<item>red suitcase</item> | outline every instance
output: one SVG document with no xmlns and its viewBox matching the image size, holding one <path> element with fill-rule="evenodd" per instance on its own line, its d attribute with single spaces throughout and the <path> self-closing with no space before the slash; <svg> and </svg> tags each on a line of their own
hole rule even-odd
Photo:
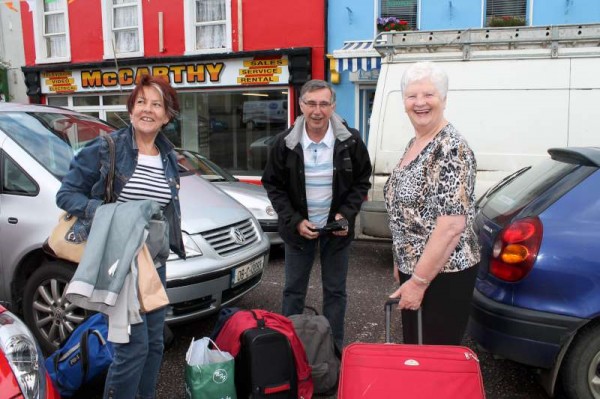
<svg viewBox="0 0 600 399">
<path fill-rule="evenodd" d="M 397 304 L 399 300 L 390 300 L 385 304 L 386 318 L 386 344 L 352 343 L 343 350 L 338 395 L 338 399 L 396 399 L 400 398 L 423 399 L 435 398 L 440 399 L 478 399 L 485 398 L 483 382 L 477 357 L 469 348 L 460 346 L 424 345 L 390 344 L 390 325 L 392 304 Z M 421 314 L 419 309 L 418 320 L 421 326 Z M 422 342 L 421 331 L 419 331 L 419 342 Z"/>
</svg>

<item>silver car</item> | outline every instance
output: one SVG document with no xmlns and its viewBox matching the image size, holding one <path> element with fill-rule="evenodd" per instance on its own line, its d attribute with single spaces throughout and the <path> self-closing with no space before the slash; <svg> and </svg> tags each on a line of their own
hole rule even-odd
<svg viewBox="0 0 600 399">
<path fill-rule="evenodd" d="M 176 149 L 180 159 L 179 163 L 186 169 L 199 175 L 215 185 L 227 194 L 250 210 L 250 211 L 258 221 L 261 227 L 270 239 L 271 245 L 280 244 L 284 243 L 278 232 L 278 217 L 268 197 L 266 190 L 261 186 L 242 182 L 231 174 L 207 158 L 196 152 L 182 149 Z"/>
<path fill-rule="evenodd" d="M 17 312 L 22 313 L 44 351 L 53 351 L 86 316 L 87 312 L 70 304 L 63 295 L 77 265 L 48 257 L 40 248 L 57 221 L 60 211 L 55 204 L 55 196 L 63 176 L 67 173 L 73 154 L 90 140 L 115 129 L 98 119 L 68 110 L 42 106 L 0 103 L 1 194 L 0 201 L 0 303 Z M 257 221 L 247 209 L 205 180 L 182 168 L 180 197 L 182 212 L 182 227 L 187 256 L 185 261 L 172 256 L 167 264 L 167 292 L 171 303 L 167 313 L 167 321 L 171 323 L 181 322 L 208 315 L 229 304 L 259 284 L 262 278 L 262 271 L 268 260 L 270 242 Z"/>
</svg>

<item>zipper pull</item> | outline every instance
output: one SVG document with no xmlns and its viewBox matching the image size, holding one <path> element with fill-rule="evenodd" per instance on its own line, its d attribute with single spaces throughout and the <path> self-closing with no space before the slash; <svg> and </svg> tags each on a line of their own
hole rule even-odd
<svg viewBox="0 0 600 399">
<path fill-rule="evenodd" d="M 472 359 L 478 362 L 479 362 L 478 358 L 473 354 L 469 352 L 464 352 L 464 353 L 466 360 L 468 360 Z"/>
</svg>

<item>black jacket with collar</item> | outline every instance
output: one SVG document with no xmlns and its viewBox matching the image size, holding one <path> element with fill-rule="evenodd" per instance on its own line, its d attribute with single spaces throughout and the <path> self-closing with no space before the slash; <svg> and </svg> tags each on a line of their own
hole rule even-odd
<svg viewBox="0 0 600 399">
<path fill-rule="evenodd" d="M 305 184 L 303 151 L 301 141 L 304 125 L 304 117 L 300 116 L 292 127 L 277 135 L 269 150 L 268 160 L 262 178 L 263 185 L 267 191 L 270 200 L 278 215 L 279 232 L 285 242 L 290 245 L 303 246 L 305 239 L 298 234 L 296 226 L 303 220 L 308 218 L 308 210 Z M 370 187 L 371 165 L 367 149 L 357 130 L 348 127 L 338 115 L 333 114 L 330 120 L 335 138 L 333 161 L 333 177 L 332 200 L 327 222 L 333 221 L 336 213 L 344 215 L 349 223 L 348 240 L 353 238 L 355 220 Z M 340 237 L 340 244 L 346 241 L 346 237 Z"/>
</svg>

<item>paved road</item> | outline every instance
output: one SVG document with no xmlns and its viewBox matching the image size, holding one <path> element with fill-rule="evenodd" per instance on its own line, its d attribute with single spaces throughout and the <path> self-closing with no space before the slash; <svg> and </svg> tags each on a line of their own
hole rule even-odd
<svg viewBox="0 0 600 399">
<path fill-rule="evenodd" d="M 383 304 L 388 294 L 394 290 L 394 286 L 391 269 L 392 257 L 388 243 L 379 242 L 356 241 L 352 247 L 348 284 L 349 293 L 346 332 L 346 343 L 357 342 L 384 342 L 384 325 Z M 493 359 L 489 354 L 483 353 L 475 347 L 474 343 L 467 337 L 464 344 L 478 352 L 488 399 L 547 399 L 548 397 L 537 383 L 533 371 L 510 361 Z M 176 337 L 174 344 L 166 351 L 159 381 L 157 399 L 174 399 L 185 398 L 184 373 L 185 353 L 193 337 L 200 337 L 209 335 L 216 321 L 216 315 L 193 323 L 172 327 Z M 270 262 L 265 271 L 262 283 L 259 287 L 236 304 L 244 308 L 260 308 L 272 311 L 280 311 L 283 276 L 283 255 L 281 250 L 276 249 L 272 251 Z M 313 271 L 307 303 L 320 309 L 321 299 L 319 279 L 320 268 L 318 265 Z M 101 397 L 88 391 L 79 398 L 92 399 Z M 395 337 L 399 332 L 396 327 L 392 332 Z"/>
</svg>

